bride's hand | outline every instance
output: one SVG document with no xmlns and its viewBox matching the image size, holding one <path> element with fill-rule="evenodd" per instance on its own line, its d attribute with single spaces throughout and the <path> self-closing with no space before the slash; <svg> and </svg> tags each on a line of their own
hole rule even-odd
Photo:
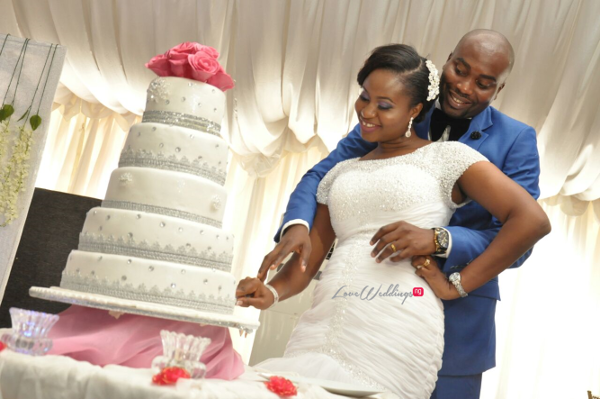
<svg viewBox="0 0 600 399">
<path fill-rule="evenodd" d="M 419 276 L 425 279 L 438 298 L 446 300 L 451 300 L 459 298 L 460 296 L 453 284 L 449 281 L 444 273 L 440 269 L 435 258 L 430 256 L 414 256 L 411 263 L 416 270 L 415 273 Z"/>
<path fill-rule="evenodd" d="M 273 304 L 274 300 L 273 294 L 260 279 L 248 277 L 239 282 L 236 292 L 236 298 L 237 300 L 236 305 L 243 307 L 247 307 L 252 306 L 258 309 L 263 310 L 267 309 Z"/>
</svg>

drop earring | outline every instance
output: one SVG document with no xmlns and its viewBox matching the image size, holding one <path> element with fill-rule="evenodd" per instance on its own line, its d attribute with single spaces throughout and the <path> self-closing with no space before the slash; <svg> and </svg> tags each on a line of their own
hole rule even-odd
<svg viewBox="0 0 600 399">
<path fill-rule="evenodd" d="M 406 138 L 410 138 L 411 136 L 411 128 L 413 120 L 413 117 L 411 117 L 409 122 L 407 132 L 406 130 L 405 136 Z"/>
</svg>

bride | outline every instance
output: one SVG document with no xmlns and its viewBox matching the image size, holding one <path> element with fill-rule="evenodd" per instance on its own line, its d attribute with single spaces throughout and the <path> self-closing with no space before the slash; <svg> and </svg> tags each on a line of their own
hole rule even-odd
<svg viewBox="0 0 600 399">
<path fill-rule="evenodd" d="M 482 155 L 464 144 L 456 142 L 434 143 L 418 138 L 411 126 L 423 119 L 438 94 L 437 70 L 431 62 L 419 56 L 411 46 L 389 45 L 375 49 L 358 74 L 358 82 L 363 89 L 355 104 L 363 138 L 379 145 L 364 157 L 340 162 L 322 179 L 317 192 L 318 208 L 310 235 L 312 251 L 307 265 L 297 265 L 301 261 L 296 253 L 267 285 L 257 278 L 246 278 L 239 283 L 236 293 L 238 305 L 265 309 L 304 290 L 317 272 L 337 236 L 338 244 L 314 291 L 312 307 L 303 314 L 292 335 L 283 358 L 270 359 L 256 366 L 278 372 L 294 371 L 303 376 L 363 385 L 393 392 L 403 398 L 429 398 L 434 388 L 441 363 L 444 341 L 444 315 L 441 299 L 456 299 L 461 295 L 439 269 L 427 261 L 415 269 L 410 262 L 377 261 L 369 241 L 379 227 L 393 220 L 402 220 L 423 228 L 447 225 L 454 210 L 473 199 L 504 223 L 501 231 L 483 254 L 463 270 L 471 278 L 462 282 L 467 292 L 477 288 L 495 276 L 497 267 L 510 265 L 550 230 L 549 222 L 543 211 L 527 192 L 507 177 Z"/>
</svg>

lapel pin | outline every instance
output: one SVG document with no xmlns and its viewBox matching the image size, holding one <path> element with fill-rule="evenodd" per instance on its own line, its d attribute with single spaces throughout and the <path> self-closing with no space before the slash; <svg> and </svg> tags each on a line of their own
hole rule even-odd
<svg viewBox="0 0 600 399">
<path fill-rule="evenodd" d="M 481 133 L 479 131 L 475 131 L 471 133 L 470 138 L 474 140 L 477 140 L 481 138 Z"/>
</svg>

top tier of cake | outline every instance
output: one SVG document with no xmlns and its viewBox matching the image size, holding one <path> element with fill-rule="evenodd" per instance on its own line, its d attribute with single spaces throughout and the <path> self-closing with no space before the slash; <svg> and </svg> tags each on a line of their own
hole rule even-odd
<svg viewBox="0 0 600 399">
<path fill-rule="evenodd" d="M 153 122 L 184 127 L 219 136 L 221 123 L 225 109 L 225 94 L 219 89 L 204 83 L 176 77 L 161 77 L 152 81 L 148 89 L 146 109 L 143 115 L 143 122 Z"/>
</svg>

